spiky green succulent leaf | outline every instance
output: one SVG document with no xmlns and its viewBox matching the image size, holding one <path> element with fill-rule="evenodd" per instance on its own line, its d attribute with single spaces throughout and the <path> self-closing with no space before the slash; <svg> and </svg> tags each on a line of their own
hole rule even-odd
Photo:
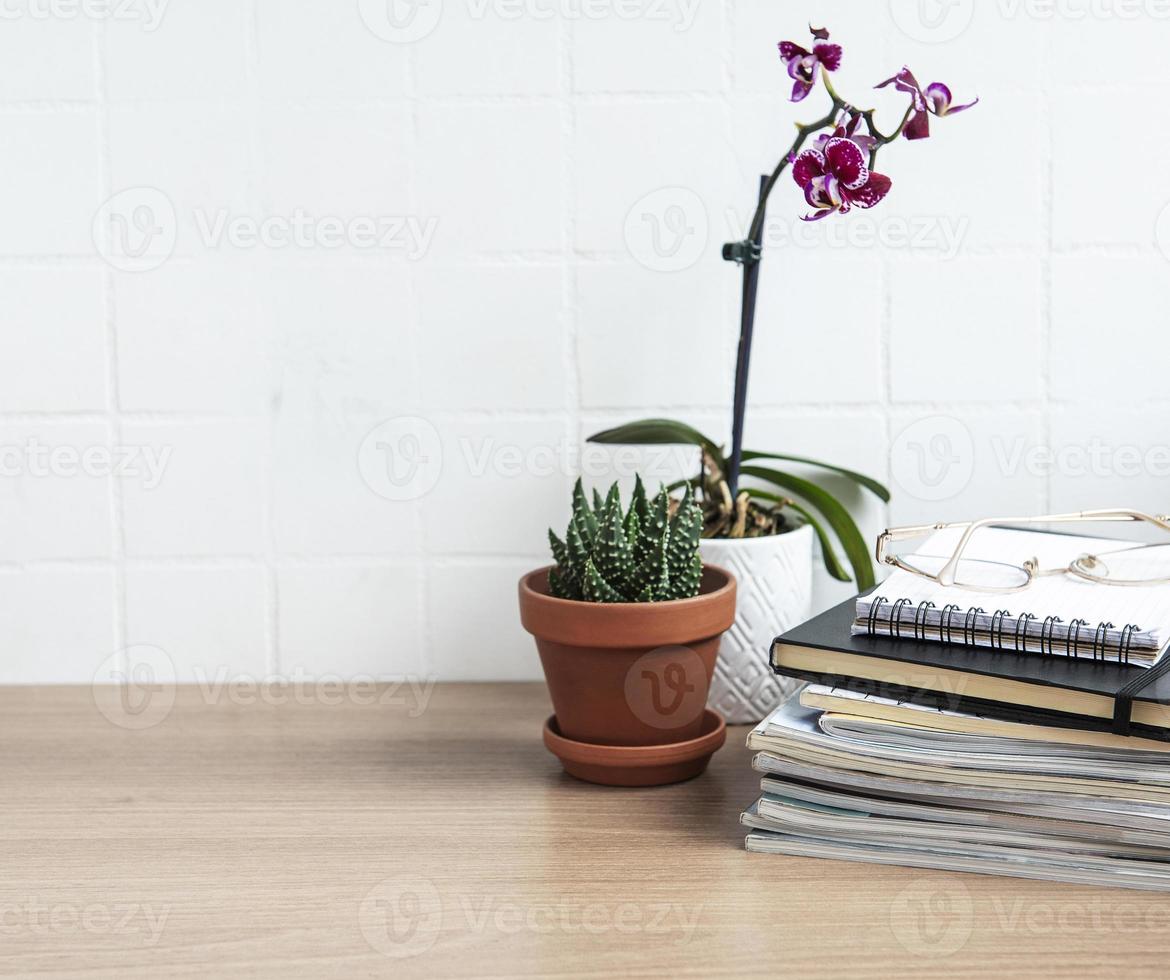
<svg viewBox="0 0 1170 980">
<path fill-rule="evenodd" d="M 557 567 L 549 570 L 549 590 L 551 595 L 557 598 L 576 600 L 582 599 L 582 591 L 579 585 L 570 581 L 567 575 L 562 573 Z"/>
<path fill-rule="evenodd" d="M 611 586 L 603 577 L 591 558 L 586 561 L 585 566 L 583 596 L 586 601 L 606 603 L 618 603 L 626 601 L 624 596 Z"/>
<path fill-rule="evenodd" d="M 604 508 L 604 500 L 595 486 L 591 491 L 592 495 L 592 505 L 594 513 L 599 517 Z"/>
<path fill-rule="evenodd" d="M 648 505 L 648 511 L 643 524 L 643 539 L 641 548 L 637 556 L 640 560 L 653 549 L 658 547 L 667 534 L 669 522 L 669 513 L 670 499 L 664 486 Z"/>
<path fill-rule="evenodd" d="M 649 514 L 649 502 L 646 494 L 645 487 L 641 478 L 640 474 L 635 474 L 635 485 L 631 497 L 630 512 L 636 516 L 640 522 L 644 523 Z"/>
<path fill-rule="evenodd" d="M 702 559 L 700 553 L 695 553 L 691 559 L 688 566 L 680 573 L 673 575 L 670 580 L 668 592 L 660 598 L 667 599 L 680 599 L 694 597 L 698 592 L 702 575 Z"/>
<path fill-rule="evenodd" d="M 654 601 L 658 596 L 658 591 L 664 582 L 669 583 L 668 548 L 668 541 L 665 536 L 655 544 L 648 541 L 644 542 L 646 549 L 643 558 L 639 561 L 629 584 L 630 593 L 637 596 L 643 595 L 646 589 L 650 589 L 651 599 L 641 599 L 637 601 Z"/>
<path fill-rule="evenodd" d="M 567 546 L 554 532 L 551 528 L 548 531 L 548 537 L 552 554 L 557 565 L 563 567 L 569 567 L 570 563 L 569 555 Z"/>
<path fill-rule="evenodd" d="M 574 486 L 572 502 L 573 521 L 577 522 L 579 531 L 587 545 L 591 545 L 596 535 L 598 524 L 598 520 L 586 499 L 581 479 L 579 477 Z"/>
<path fill-rule="evenodd" d="M 624 528 L 620 497 L 611 492 L 603 512 L 597 538 L 592 551 L 592 560 L 599 573 L 616 590 L 624 592 L 634 572 L 635 564 L 633 550 Z"/>
<path fill-rule="evenodd" d="M 699 544 L 703 522 L 702 512 L 694 500 L 688 485 L 678 508 L 670 523 L 669 534 L 668 558 L 670 574 L 672 579 L 688 573 Z"/>
<path fill-rule="evenodd" d="M 592 550 L 591 539 L 587 541 L 581 529 L 581 523 L 575 516 L 570 522 L 567 529 L 565 539 L 569 560 L 569 567 L 577 570 L 575 577 L 580 581 L 583 567 Z"/>
</svg>

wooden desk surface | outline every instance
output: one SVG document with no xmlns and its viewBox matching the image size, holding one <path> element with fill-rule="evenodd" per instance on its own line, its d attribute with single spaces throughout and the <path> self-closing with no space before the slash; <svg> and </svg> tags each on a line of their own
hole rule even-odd
<svg viewBox="0 0 1170 980">
<path fill-rule="evenodd" d="M 172 709 L 152 727 L 132 732 L 101 715 L 88 688 L 0 689 L 0 976 L 199 976 L 594 977 L 839 976 L 1166 976 L 1170 935 L 1170 901 L 1162 895 L 744 853 L 736 813 L 757 794 L 741 729 L 734 729 L 706 775 L 685 785 L 647 790 L 605 790 L 566 777 L 540 744 L 539 725 L 549 709 L 543 684 L 439 685 L 429 697 L 381 691 L 386 704 L 308 703 L 252 704 L 183 687 Z"/>
</svg>

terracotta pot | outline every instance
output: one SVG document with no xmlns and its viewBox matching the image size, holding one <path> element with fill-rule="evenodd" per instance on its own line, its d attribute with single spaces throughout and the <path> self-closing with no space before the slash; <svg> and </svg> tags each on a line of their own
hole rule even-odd
<svg viewBox="0 0 1170 980">
<path fill-rule="evenodd" d="M 567 739 L 595 744 L 630 746 L 663 745 L 697 738 L 701 732 L 710 683 L 718 653 L 720 635 L 735 621 L 736 587 L 734 576 L 719 567 L 705 564 L 699 596 L 670 602 L 601 604 L 555 598 L 548 594 L 548 567 L 524 575 L 519 584 L 521 623 L 536 641 L 553 704 L 558 732 Z"/>
</svg>

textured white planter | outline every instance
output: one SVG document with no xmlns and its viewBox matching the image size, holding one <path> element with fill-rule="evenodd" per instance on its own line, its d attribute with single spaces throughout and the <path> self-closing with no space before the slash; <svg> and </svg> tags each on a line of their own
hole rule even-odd
<svg viewBox="0 0 1170 980">
<path fill-rule="evenodd" d="M 807 525 L 788 533 L 761 538 L 702 540 L 700 549 L 704 561 L 724 567 L 737 578 L 737 610 L 735 624 L 723 635 L 708 702 L 729 724 L 757 723 L 781 702 L 798 684 L 797 680 L 774 676 L 767 661 L 772 640 L 779 634 L 809 618 L 813 572 L 813 529 Z"/>
</svg>

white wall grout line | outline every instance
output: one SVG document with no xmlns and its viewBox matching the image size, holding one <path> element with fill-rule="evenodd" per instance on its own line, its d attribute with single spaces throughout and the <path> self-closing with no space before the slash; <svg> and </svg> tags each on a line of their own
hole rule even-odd
<svg viewBox="0 0 1170 980">
<path fill-rule="evenodd" d="M 110 498 L 111 544 L 111 567 L 113 574 L 113 625 L 116 648 L 120 653 L 119 667 L 125 676 L 129 676 L 129 643 L 126 576 L 125 501 L 121 478 L 112 473 L 108 478 Z M 120 381 L 116 291 L 117 283 L 114 268 L 102 261 L 106 359 L 107 405 L 106 418 L 111 445 L 116 447 L 122 443 L 122 426 L 120 416 Z M 92 26 L 95 87 L 99 126 L 99 155 L 97 163 L 99 175 L 99 193 L 103 202 L 114 194 L 111 135 L 105 54 L 106 21 L 102 21 Z M 110 243 L 106 240 L 107 251 L 111 254 Z M 111 234 L 108 224 L 104 233 Z"/>
<path fill-rule="evenodd" d="M 266 666 L 270 676 L 281 676 L 280 617 L 280 597 L 276 561 L 278 554 L 276 492 L 277 469 L 276 463 L 279 398 L 274 390 L 266 399 L 265 423 L 267 436 L 262 463 L 262 514 L 264 549 L 263 559 L 265 591 L 264 627 Z M 257 214 L 264 213 L 262 187 L 266 160 L 261 138 L 261 107 L 259 11 L 257 0 L 247 0 L 245 14 L 246 99 L 249 112 L 249 157 L 252 169 L 251 179 L 247 182 L 249 202 Z M 269 282 L 272 256 L 269 252 L 254 256 L 256 267 L 254 274 Z M 267 349 L 275 356 L 273 325 L 267 307 L 260 312 L 259 324 L 267 333 Z"/>
</svg>

